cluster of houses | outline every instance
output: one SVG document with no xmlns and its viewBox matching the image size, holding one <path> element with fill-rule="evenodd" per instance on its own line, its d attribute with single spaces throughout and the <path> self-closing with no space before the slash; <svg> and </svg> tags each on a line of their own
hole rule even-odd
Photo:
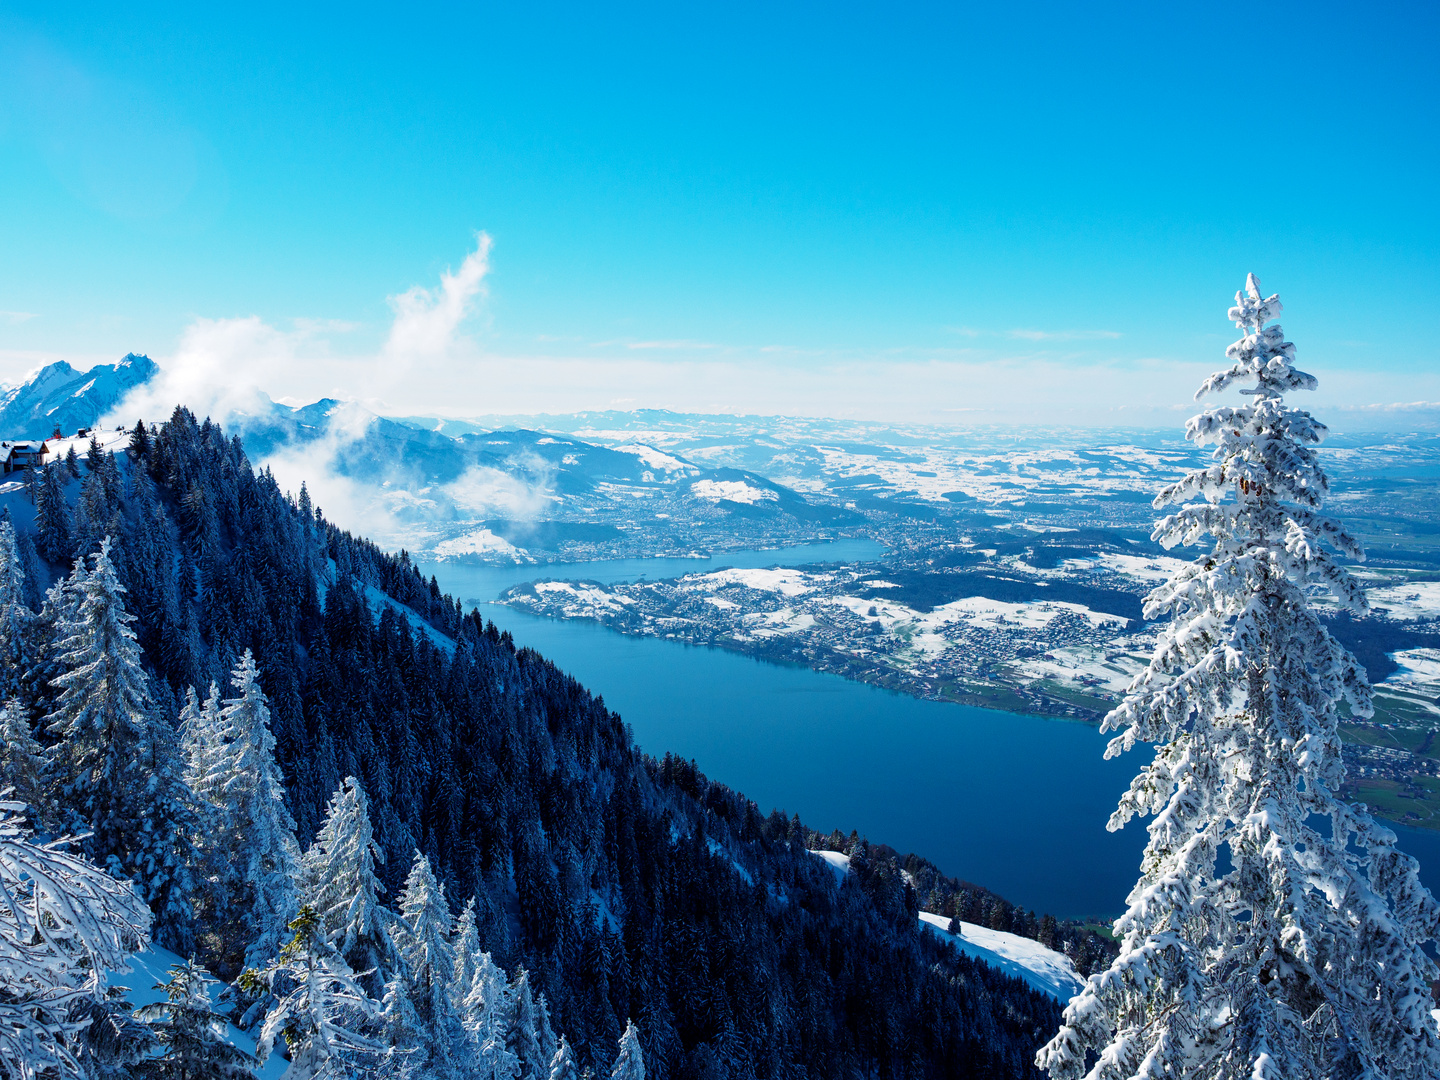
<svg viewBox="0 0 1440 1080">
<path fill-rule="evenodd" d="M 0 444 L 0 467 L 3 467 L 3 474 L 7 475 L 19 470 L 43 467 L 52 453 L 48 440 L 2 440 Z M 91 436 L 91 428 L 82 428 L 77 431 L 75 438 L 85 438 Z M 51 438 L 58 439 L 62 437 L 58 433 Z"/>
</svg>

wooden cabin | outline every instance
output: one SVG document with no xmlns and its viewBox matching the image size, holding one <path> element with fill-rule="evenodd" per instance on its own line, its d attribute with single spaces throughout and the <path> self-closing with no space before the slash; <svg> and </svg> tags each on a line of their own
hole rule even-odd
<svg viewBox="0 0 1440 1080">
<path fill-rule="evenodd" d="M 18 469 L 37 468 L 43 466 L 50 451 L 46 441 L 26 440 L 24 441 L 0 441 L 0 463 L 3 463 L 3 473 L 7 475 Z"/>
</svg>

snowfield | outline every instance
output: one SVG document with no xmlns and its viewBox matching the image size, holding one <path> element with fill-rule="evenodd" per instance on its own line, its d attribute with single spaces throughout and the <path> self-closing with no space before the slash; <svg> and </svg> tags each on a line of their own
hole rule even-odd
<svg viewBox="0 0 1440 1080">
<path fill-rule="evenodd" d="M 724 501 L 753 505 L 760 502 L 778 500 L 778 495 L 774 491 L 753 486 L 743 481 L 716 481 L 707 479 L 695 482 L 690 488 L 690 494 L 695 497 L 715 502 Z"/>
<path fill-rule="evenodd" d="M 1393 620 L 1406 621 L 1440 618 L 1440 582 L 1420 582 L 1369 589 L 1368 596 L 1373 611 Z"/>
<path fill-rule="evenodd" d="M 948 931 L 949 919 L 929 912 L 921 912 L 919 918 L 922 926 L 963 953 L 1021 979 L 1033 988 L 1054 997 L 1064 1005 L 1084 988 L 1085 981 L 1076 970 L 1070 958 L 1031 939 L 965 922 L 961 923 L 961 935 L 953 936 Z"/>
<path fill-rule="evenodd" d="M 920 912 L 919 925 L 967 955 L 1024 981 L 1033 988 L 1066 1003 L 1083 989 L 1085 983 L 1069 958 L 1030 939 L 965 922 L 961 922 L 962 934 L 958 937 L 948 934 L 949 919 L 929 912 Z M 837 881 L 842 883 L 850 868 L 850 856 L 839 852 L 811 849 L 811 853 L 823 860 L 835 873 Z"/>
<path fill-rule="evenodd" d="M 517 547 L 487 528 L 482 528 L 442 542 L 434 548 L 435 556 L 440 561 L 459 556 L 472 554 L 507 557 L 518 563 L 533 560 L 525 550 Z"/>
</svg>

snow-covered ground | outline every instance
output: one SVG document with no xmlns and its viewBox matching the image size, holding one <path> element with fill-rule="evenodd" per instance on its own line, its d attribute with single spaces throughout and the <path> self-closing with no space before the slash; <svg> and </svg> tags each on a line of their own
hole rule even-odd
<svg viewBox="0 0 1440 1080">
<path fill-rule="evenodd" d="M 177 954 L 153 945 L 149 949 L 131 955 L 131 972 L 112 976 L 112 984 L 128 987 L 127 998 L 135 1009 L 166 1000 L 165 993 L 156 987 L 169 979 L 169 968 L 185 963 Z M 276 1051 L 255 1071 L 260 1080 L 281 1080 L 290 1064 Z M 255 1039 L 232 1025 L 226 1024 L 227 1042 L 253 1055 L 255 1051 Z M 212 1002 L 224 988 L 218 980 L 212 980 L 210 989 Z"/>
<path fill-rule="evenodd" d="M 1377 614 L 1383 614 L 1390 619 L 1404 621 L 1440 618 L 1440 582 L 1418 582 L 1368 589 L 1368 597 L 1373 611 Z"/>
<path fill-rule="evenodd" d="M 511 559 L 516 563 L 534 561 L 527 552 L 494 533 L 489 528 L 481 528 L 439 543 L 434 549 L 435 556 L 439 561 L 464 555 L 482 555 L 491 558 Z"/>
<path fill-rule="evenodd" d="M 920 912 L 920 926 L 964 953 L 1024 981 L 1032 987 L 1065 1003 L 1083 988 L 1084 982 L 1069 958 L 1030 939 L 965 922 L 961 922 L 962 934 L 958 937 L 948 933 L 949 919 L 929 912 Z M 839 882 L 849 873 L 850 856 L 839 852 L 812 849 L 812 853 L 828 864 Z"/>
<path fill-rule="evenodd" d="M 961 934 L 957 936 L 948 933 L 949 919 L 929 912 L 920 912 L 919 919 L 923 927 L 962 952 L 1021 979 L 1034 988 L 1066 1003 L 1083 989 L 1085 981 L 1076 970 L 1070 958 L 1031 939 L 966 922 L 961 923 Z"/>
<path fill-rule="evenodd" d="M 719 481 L 706 479 L 695 482 L 690 488 L 690 494 L 695 497 L 715 502 L 722 500 L 736 503 L 753 504 L 765 501 L 775 501 L 778 497 L 776 492 L 749 484 L 743 481 Z"/>
</svg>

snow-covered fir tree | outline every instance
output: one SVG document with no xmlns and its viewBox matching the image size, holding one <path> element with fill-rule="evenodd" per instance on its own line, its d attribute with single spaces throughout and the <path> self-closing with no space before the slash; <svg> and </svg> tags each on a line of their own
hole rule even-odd
<svg viewBox="0 0 1440 1080">
<path fill-rule="evenodd" d="M 619 1043 L 619 1051 L 611 1072 L 611 1080 L 645 1080 L 645 1068 L 638 1027 L 629 1021 Z"/>
<path fill-rule="evenodd" d="M 45 723 L 47 733 L 55 740 L 47 752 L 48 799 L 55 804 L 66 828 L 85 835 L 84 850 L 114 873 L 132 878 L 157 914 L 156 935 L 166 946 L 189 947 L 191 867 L 196 861 L 193 797 L 182 780 L 172 733 L 151 714 L 148 680 L 123 597 L 125 590 L 117 578 L 107 536 L 95 558 L 92 572 L 73 574 L 51 652 L 62 673 L 49 680 L 61 693 Z"/>
<path fill-rule="evenodd" d="M 437 1077 L 453 1075 L 457 1047 L 461 1040 L 461 1028 L 449 995 L 455 962 L 451 939 L 454 921 L 441 885 L 435 879 L 429 860 L 418 851 L 399 898 L 400 923 L 397 934 L 399 950 L 409 976 L 413 1005 L 421 1023 L 430 1034 L 428 1070 Z"/>
<path fill-rule="evenodd" d="M 12 698 L 0 706 L 0 784 L 9 788 L 9 793 L 0 796 L 27 805 L 26 815 L 32 824 L 43 826 L 48 818 L 47 807 L 44 755 L 43 749 L 34 737 L 30 721 L 19 700 Z"/>
<path fill-rule="evenodd" d="M 151 915 L 129 882 L 119 881 L 86 859 L 69 852 L 65 843 L 36 844 L 16 802 L 0 802 L 0 1073 L 19 1079 L 82 1076 L 82 1041 L 90 1006 L 105 1007 L 109 975 L 127 970 L 127 955 L 146 944 Z"/>
<path fill-rule="evenodd" d="M 504 972 L 495 965 L 489 953 L 481 953 L 476 962 L 471 988 L 464 1002 L 463 1023 L 476 1074 L 483 1080 L 515 1080 L 520 1074 L 520 1062 L 509 1046 L 508 1034 L 512 1010 Z"/>
<path fill-rule="evenodd" d="M 1305 412 L 1288 406 L 1285 393 L 1315 387 L 1315 378 L 1293 367 L 1295 350 L 1274 322 L 1282 307 L 1251 275 L 1229 314 L 1244 335 L 1226 351 L 1232 366 L 1206 379 L 1197 397 L 1253 380 L 1246 405 L 1213 407 L 1188 422 L 1187 438 L 1214 448 L 1212 463 L 1162 490 L 1155 504 L 1181 506 L 1155 526 L 1154 538 L 1168 547 L 1211 537 L 1214 545 L 1146 597 L 1146 618 L 1171 615 L 1149 668 L 1137 677 L 1104 728 L 1121 731 L 1106 752 L 1112 757 L 1142 741 L 1157 744 L 1155 760 L 1136 777 L 1109 825 L 1116 830 L 1137 814 L 1153 814 L 1141 875 L 1116 926 L 1121 955 L 1068 1005 L 1062 1030 L 1037 1058 L 1055 1080 L 1202 1077 L 1212 1080 L 1323 1080 L 1356 1077 L 1416 1080 L 1440 1076 L 1440 1049 L 1429 986 L 1440 972 L 1423 948 L 1440 929 L 1440 908 L 1418 879 L 1416 862 L 1396 849 L 1396 834 L 1337 796 L 1345 776 L 1338 727 L 1341 701 L 1357 716 L 1371 715 L 1371 690 L 1361 666 L 1327 632 L 1311 603 L 1322 586 L 1345 608 L 1364 610 L 1365 594 L 1337 558 L 1363 558 L 1359 543 L 1319 510 L 1329 484 L 1314 451 L 1327 429 Z"/>
<path fill-rule="evenodd" d="M 140 1007 L 135 1016 L 147 1023 L 160 1052 L 142 1061 L 134 1071 L 146 1080 L 253 1080 L 255 1058 L 237 1047 L 226 1037 L 224 1017 L 214 1011 L 208 985 L 209 974 L 192 960 L 169 968 L 169 979 L 158 988 L 165 990 L 167 1000 Z"/>
<path fill-rule="evenodd" d="M 518 1061 L 522 1080 L 547 1080 L 549 1062 L 555 1048 L 547 1055 L 541 1043 L 539 1015 L 527 971 L 521 969 L 510 989 L 511 1011 L 508 1027 L 508 1048 Z"/>
<path fill-rule="evenodd" d="M 299 902 L 312 908 L 320 919 L 322 931 L 375 997 L 380 995 L 396 967 L 395 947 L 390 932 L 395 916 L 382 906 L 378 897 L 384 891 L 374 872 L 383 855 L 373 835 L 366 796 L 356 777 L 347 777 L 332 797 L 319 833 L 302 858 L 298 894 Z"/>
<path fill-rule="evenodd" d="M 472 896 L 456 919 L 452 941 L 454 956 L 453 973 L 450 984 L 450 996 L 457 1013 L 463 1010 L 463 1004 L 472 984 L 476 965 L 481 951 L 477 927 L 475 898 Z"/>
<path fill-rule="evenodd" d="M 32 662 L 30 651 L 30 630 L 34 616 L 25 603 L 25 583 L 26 575 L 13 526 L 8 519 L 0 522 L 0 696 L 11 698 L 22 693 L 24 675 Z"/>
<path fill-rule="evenodd" d="M 292 1058 L 284 1080 L 346 1080 L 374 1069 L 385 1059 L 387 1047 L 375 1034 L 381 1020 L 381 1006 L 367 995 L 348 966 L 325 937 L 317 914 L 306 906 L 287 926 L 294 935 L 276 958 L 261 968 L 249 968 L 241 975 L 241 987 L 255 996 L 274 995 L 257 1038 L 257 1057 L 262 1064 L 282 1037 Z"/>
<path fill-rule="evenodd" d="M 567 1040 L 561 1036 L 557 1049 L 550 1062 L 548 1068 L 547 1080 L 580 1080 L 581 1072 L 572 1050 Z"/>
<path fill-rule="evenodd" d="M 60 468 L 57 464 L 43 468 L 36 497 L 36 524 L 38 532 L 37 546 L 40 554 L 50 562 L 67 562 L 72 556 L 74 551 L 69 518 Z M 30 476 L 36 475 L 32 468 Z"/>
<path fill-rule="evenodd" d="M 252 653 L 247 649 L 231 674 L 236 696 L 225 700 L 211 730 L 203 708 L 196 734 L 187 741 L 187 756 L 209 764 L 201 776 L 192 763 L 192 788 L 212 807 L 216 822 L 209 849 L 217 861 L 233 871 L 228 909 L 236 939 L 229 944 L 245 951 L 247 968 L 277 953 L 284 928 L 296 910 L 295 889 L 300 859 L 293 819 L 286 807 L 284 782 L 275 759 L 275 740 L 269 726 L 270 712 Z"/>
</svg>

